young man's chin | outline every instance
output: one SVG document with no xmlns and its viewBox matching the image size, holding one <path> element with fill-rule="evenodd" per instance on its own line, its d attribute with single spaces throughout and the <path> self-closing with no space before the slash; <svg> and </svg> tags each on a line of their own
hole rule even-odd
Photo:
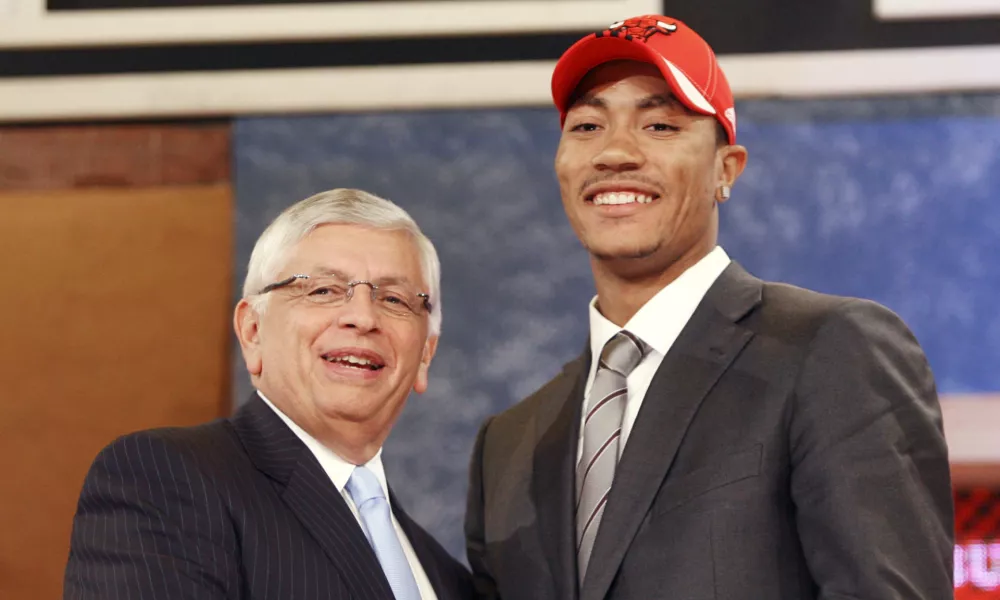
<svg viewBox="0 0 1000 600">
<path fill-rule="evenodd" d="M 596 244 L 588 248 L 589 252 L 595 259 L 607 262 L 630 261 L 639 261 L 649 258 L 655 254 L 659 246 L 658 244 L 622 244 Z"/>
</svg>

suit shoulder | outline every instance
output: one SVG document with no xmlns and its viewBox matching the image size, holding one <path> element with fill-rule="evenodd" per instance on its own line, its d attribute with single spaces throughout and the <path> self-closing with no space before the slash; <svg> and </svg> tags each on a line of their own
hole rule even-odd
<svg viewBox="0 0 1000 600">
<path fill-rule="evenodd" d="M 775 311 L 783 313 L 789 317 L 810 320 L 823 318 L 843 305 L 855 299 L 848 297 L 828 294 L 785 283 L 775 282 L 765 282 L 763 286 L 761 308 L 765 311 Z"/>
<path fill-rule="evenodd" d="M 852 297 L 827 294 L 783 283 L 764 282 L 760 307 L 748 318 L 747 325 L 761 333 L 768 334 L 787 339 L 797 339 L 801 342 L 807 342 L 815 337 L 823 327 L 833 322 L 854 322 L 863 323 L 872 319 L 889 321 L 903 326 L 902 321 L 893 311 L 874 301 Z"/>
<path fill-rule="evenodd" d="M 906 364 L 905 371 L 929 389 L 932 383 L 921 347 L 914 334 L 897 314 L 877 302 L 853 297 L 830 295 L 785 284 L 766 283 L 763 287 L 760 305 L 746 317 L 741 324 L 756 334 L 753 344 L 757 351 L 746 355 L 752 359 L 754 367 L 770 373 L 783 373 L 801 382 L 812 378 L 818 365 L 825 370 L 850 368 L 851 376 L 860 376 L 874 365 L 876 356 L 898 358 L 898 364 Z M 856 357 L 870 357 L 865 361 L 857 362 Z"/>
<path fill-rule="evenodd" d="M 142 430 L 120 436 L 103 448 L 94 461 L 95 466 L 112 459 L 120 466 L 123 458 L 127 464 L 135 463 L 134 469 L 149 464 L 155 465 L 157 461 L 178 461 L 198 466 L 208 472 L 218 470 L 218 466 L 231 462 L 239 452 L 239 443 L 229 422 L 222 418 L 207 423 L 185 427 L 167 427 Z"/>
</svg>

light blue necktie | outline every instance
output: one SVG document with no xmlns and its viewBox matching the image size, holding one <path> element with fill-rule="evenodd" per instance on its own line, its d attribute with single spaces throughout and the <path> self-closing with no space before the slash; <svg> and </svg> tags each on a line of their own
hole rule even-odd
<svg viewBox="0 0 1000 600">
<path fill-rule="evenodd" d="M 362 527 L 382 567 L 396 600 L 422 600 L 412 572 L 392 523 L 390 508 L 378 479 L 372 471 L 363 466 L 356 466 L 346 486 L 360 514 Z"/>
</svg>

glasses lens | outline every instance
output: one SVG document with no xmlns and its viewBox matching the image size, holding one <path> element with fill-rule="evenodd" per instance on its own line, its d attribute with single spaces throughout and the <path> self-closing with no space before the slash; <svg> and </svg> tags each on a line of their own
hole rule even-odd
<svg viewBox="0 0 1000 600">
<path fill-rule="evenodd" d="M 343 304 L 356 286 L 370 287 L 372 297 L 378 309 L 383 313 L 395 316 L 421 315 L 427 312 L 424 297 L 403 286 L 390 284 L 383 286 L 377 284 L 373 285 L 362 281 L 349 282 L 337 277 L 323 276 L 296 279 L 287 286 L 297 294 L 314 304 L 333 306 Z"/>
<path fill-rule="evenodd" d="M 394 287 L 379 287 L 376 293 L 376 301 L 381 309 L 390 314 L 402 315 L 415 314 L 420 314 L 422 303 L 419 302 L 419 297 L 414 293 L 408 290 L 393 286 Z"/>
<path fill-rule="evenodd" d="M 320 278 L 311 278 L 302 282 L 301 291 L 306 299 L 313 303 L 330 305 L 342 303 L 346 298 L 348 293 L 349 287 L 347 283 L 337 278 L 327 277 Z"/>
</svg>

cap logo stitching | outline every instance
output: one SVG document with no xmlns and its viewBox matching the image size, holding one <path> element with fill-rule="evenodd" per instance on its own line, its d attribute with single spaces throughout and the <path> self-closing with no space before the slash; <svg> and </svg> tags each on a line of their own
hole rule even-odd
<svg viewBox="0 0 1000 600">
<path fill-rule="evenodd" d="M 613 23 L 608 29 L 594 33 L 596 37 L 618 37 L 630 41 L 639 41 L 648 42 L 649 38 L 656 34 L 669 35 L 677 31 L 678 27 L 675 23 L 668 23 L 664 21 L 647 17 L 639 17 Z"/>
</svg>

